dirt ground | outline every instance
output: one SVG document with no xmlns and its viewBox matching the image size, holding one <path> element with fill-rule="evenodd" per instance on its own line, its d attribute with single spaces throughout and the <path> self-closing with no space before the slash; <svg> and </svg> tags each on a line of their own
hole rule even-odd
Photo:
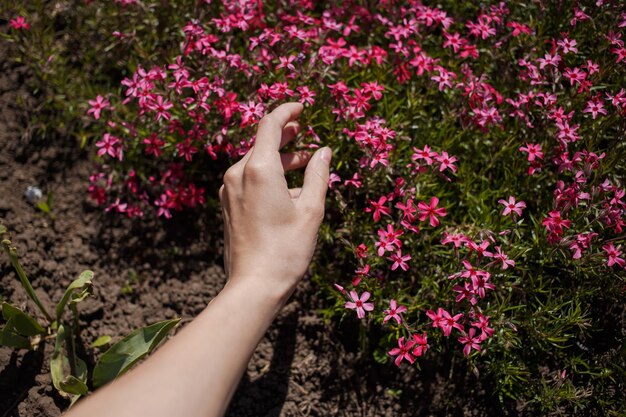
<svg viewBox="0 0 626 417">
<path fill-rule="evenodd" d="M 200 312 L 224 284 L 220 244 L 221 232 L 216 214 L 180 216 L 173 221 L 142 220 L 135 221 L 107 215 L 88 201 L 86 190 L 92 161 L 72 138 L 59 135 L 43 139 L 26 131 L 30 113 L 36 109 L 37 100 L 30 96 L 24 84 L 28 76 L 23 69 L 8 62 L 4 52 L 0 52 L 0 221 L 7 226 L 20 253 L 23 265 L 39 296 L 50 306 L 60 298 L 65 287 L 84 269 L 93 269 L 95 296 L 79 305 L 83 327 L 81 355 L 92 367 L 100 352 L 87 346 L 100 335 L 109 335 L 116 341 L 135 328 L 164 319 L 181 317 L 184 325 Z M 260 343 L 231 405 L 228 416 L 480 416 L 505 414 L 485 386 L 460 364 L 451 364 L 451 358 L 441 357 L 424 364 L 421 371 L 411 368 L 396 369 L 392 364 L 381 365 L 361 354 L 354 336 L 355 323 L 325 324 L 315 310 L 325 305 L 316 288 L 305 280 Z M 48 341 L 37 351 L 29 352 L 0 348 L 0 416 L 58 416 L 69 404 L 55 392 L 51 381 L 48 358 L 52 344 Z M 0 296 L 35 313 L 5 256 L 0 255 Z M 30 184 L 54 195 L 53 218 L 43 214 L 27 203 L 22 194 Z"/>
</svg>

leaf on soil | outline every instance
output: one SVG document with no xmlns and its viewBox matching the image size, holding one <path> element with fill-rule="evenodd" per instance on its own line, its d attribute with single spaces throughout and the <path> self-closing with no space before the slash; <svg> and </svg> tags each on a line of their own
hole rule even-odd
<svg viewBox="0 0 626 417">
<path fill-rule="evenodd" d="M 102 356 L 96 365 L 93 372 L 93 383 L 94 387 L 99 387 L 113 380 L 128 370 L 138 361 L 153 351 L 165 337 L 169 331 L 178 325 L 181 319 L 173 319 L 160 322 L 135 330 L 130 334 L 107 350 Z"/>
</svg>

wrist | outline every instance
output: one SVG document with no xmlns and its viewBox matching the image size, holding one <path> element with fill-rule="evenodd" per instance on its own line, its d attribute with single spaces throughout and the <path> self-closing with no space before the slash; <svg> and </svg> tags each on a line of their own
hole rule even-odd
<svg viewBox="0 0 626 417">
<path fill-rule="evenodd" d="M 272 309 L 277 313 L 287 301 L 295 289 L 295 285 L 281 280 L 277 282 L 269 280 L 265 277 L 236 275 L 232 275 L 228 280 L 222 291 L 228 294 L 236 294 L 246 301 L 246 305 L 258 305 L 262 307 Z"/>
</svg>

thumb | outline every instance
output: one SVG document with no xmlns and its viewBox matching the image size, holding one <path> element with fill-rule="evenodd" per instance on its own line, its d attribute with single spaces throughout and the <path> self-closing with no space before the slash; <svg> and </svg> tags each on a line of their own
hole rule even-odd
<svg viewBox="0 0 626 417">
<path fill-rule="evenodd" d="M 298 199 L 298 203 L 305 207 L 315 208 L 324 206 L 325 198 L 328 187 L 330 163 L 332 156 L 332 150 L 328 147 L 324 147 L 315 152 L 311 158 L 305 170 L 302 191 Z"/>
</svg>

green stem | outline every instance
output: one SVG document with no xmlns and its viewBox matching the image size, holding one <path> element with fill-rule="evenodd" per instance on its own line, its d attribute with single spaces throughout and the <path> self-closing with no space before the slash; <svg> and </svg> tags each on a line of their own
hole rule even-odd
<svg viewBox="0 0 626 417">
<path fill-rule="evenodd" d="M 14 268 L 20 280 L 22 285 L 25 289 L 27 293 L 40 310 L 44 315 L 49 322 L 52 323 L 54 319 L 52 317 L 45 308 L 37 296 L 31 284 L 23 270 L 19 262 L 17 252 L 15 247 L 11 246 L 11 242 L 6 239 L 2 241 L 2 245 L 4 248 L 10 259 L 10 261 Z"/>
</svg>

